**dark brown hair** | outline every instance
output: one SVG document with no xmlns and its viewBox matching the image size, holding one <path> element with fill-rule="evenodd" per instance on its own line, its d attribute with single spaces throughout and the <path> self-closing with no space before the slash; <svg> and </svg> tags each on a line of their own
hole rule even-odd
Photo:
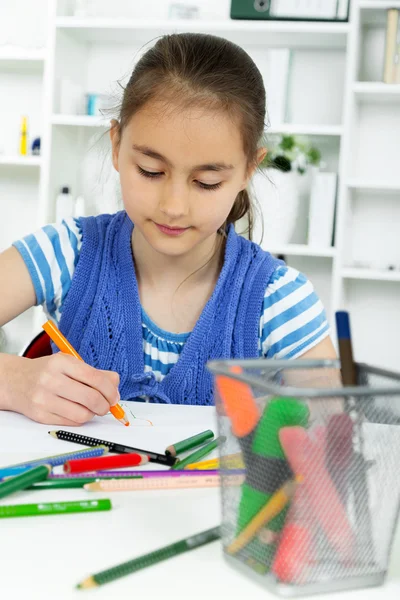
<svg viewBox="0 0 400 600">
<path fill-rule="evenodd" d="M 241 129 L 244 150 L 249 165 L 254 163 L 259 142 L 263 135 L 266 111 L 265 102 L 265 91 L 261 74 L 250 56 L 241 48 L 228 40 L 208 34 L 184 33 L 163 36 L 138 61 L 124 90 L 122 101 L 119 111 L 119 121 L 118 126 L 120 136 L 132 116 L 153 98 L 160 98 L 180 108 L 195 105 L 222 109 L 230 114 Z M 238 194 L 225 225 L 235 222 L 247 214 L 249 222 L 249 237 L 251 238 L 253 215 L 251 203 L 247 190 L 243 190 Z"/>
</svg>

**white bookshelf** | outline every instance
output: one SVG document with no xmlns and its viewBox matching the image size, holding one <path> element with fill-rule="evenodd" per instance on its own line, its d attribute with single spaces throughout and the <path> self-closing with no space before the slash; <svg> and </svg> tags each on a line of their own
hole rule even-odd
<svg viewBox="0 0 400 600">
<path fill-rule="evenodd" d="M 34 167 L 40 167 L 41 163 L 41 156 L 31 156 L 9 155 L 0 155 L 0 166 L 4 165 L 5 166 L 11 166 Z"/>
<path fill-rule="evenodd" d="M 68 77 L 88 92 L 109 92 L 111 82 L 125 82 L 144 44 L 165 33 L 188 31 L 209 33 L 225 37 L 243 46 L 255 59 L 262 71 L 265 52 L 271 48 L 289 48 L 294 51 L 288 87 L 289 122 L 272 122 L 267 134 L 285 133 L 311 137 L 320 150 L 328 169 L 339 174 L 335 247 L 315 248 L 307 245 L 307 200 L 303 198 L 295 233 L 290 243 L 269 248 L 272 253 L 286 256 L 288 263 L 309 275 L 326 307 L 332 324 L 335 309 L 345 308 L 351 311 L 356 355 L 358 359 L 397 369 L 397 339 L 400 334 L 400 307 L 398 301 L 400 274 L 400 245 L 397 241 L 400 227 L 400 145 L 398 140 L 400 128 L 400 85 L 388 85 L 381 82 L 387 8 L 400 8 L 399 0 L 351 0 L 350 23 L 236 21 L 228 19 L 230 0 L 202 0 L 205 18 L 188 21 L 167 19 L 168 1 L 152 0 L 153 14 L 146 13 L 145 3 L 135 3 L 125 0 L 127 15 L 113 14 L 113 4 L 102 0 L 95 3 L 103 9 L 102 17 L 75 18 L 72 13 L 73 2 L 68 0 L 40 0 L 40 22 L 45 32 L 43 45 L 22 50 L 0 50 L 0 129 L 6 124 L 5 148 L 0 149 L 0 198 L 10 196 L 12 207 L 5 223 L 0 224 L 0 247 L 54 219 L 54 202 L 57 191 L 62 185 L 70 185 L 75 196 L 81 194 L 106 199 L 112 188 L 112 170 L 103 168 L 107 161 L 109 119 L 76 114 L 61 114 L 57 101 L 58 77 Z M 27 85 L 39 116 L 32 115 L 33 126 L 37 121 L 42 141 L 42 155 L 38 157 L 19 157 L 16 152 L 16 130 L 23 109 L 20 101 Z M 25 317 L 6 329 L 14 349 L 25 342 L 28 321 L 33 327 L 39 322 Z M 22 93 L 14 109 L 1 95 L 3 80 L 14 92 L 19 89 Z M 368 338 L 369 326 L 379 319 L 381 329 L 376 336 L 379 343 Z M 388 270 L 386 263 L 394 264 L 396 270 Z"/>
<path fill-rule="evenodd" d="M 95 116 L 85 115 L 73 115 L 55 114 L 51 116 L 51 123 L 54 125 L 66 126 L 79 127 L 107 127 L 109 124 L 109 122 L 101 118 Z"/>
<path fill-rule="evenodd" d="M 366 280 L 377 281 L 400 282 L 400 274 L 398 271 L 397 273 L 389 270 L 386 271 L 380 270 L 357 268 L 346 268 L 342 270 L 342 277 L 345 279 Z"/>
<path fill-rule="evenodd" d="M 400 178 L 398 182 L 394 182 L 382 180 L 381 181 L 366 179 L 348 179 L 347 184 L 348 188 L 351 189 L 363 191 L 390 192 L 400 194 Z"/>
<path fill-rule="evenodd" d="M 272 245 L 268 250 L 273 254 L 278 255 L 297 256 L 319 258 L 333 258 L 336 254 L 336 248 L 333 247 L 329 248 L 320 248 L 312 246 L 305 244 L 286 244 L 288 245 L 276 246 Z"/>
<path fill-rule="evenodd" d="M 166 33 L 192 31 L 197 32 L 206 32 L 224 37 L 243 45 L 265 44 L 267 37 L 269 46 L 286 48 L 295 42 L 297 47 L 334 48 L 343 48 L 346 44 L 346 40 L 349 29 L 348 23 L 334 23 L 255 21 L 219 19 L 211 20 L 170 20 L 115 18 L 110 19 L 92 18 L 80 19 L 66 16 L 56 18 L 56 26 L 58 30 L 67 32 L 77 40 L 82 43 L 94 42 L 107 43 L 116 41 L 131 43 L 133 35 L 136 39 L 147 41 L 152 38 Z"/>
<path fill-rule="evenodd" d="M 282 123 L 271 126 L 268 130 L 268 133 L 295 134 L 294 135 L 308 136 L 339 137 L 343 134 L 343 127 L 340 125 L 311 125 L 313 124 L 305 125 L 293 123 Z"/>
<path fill-rule="evenodd" d="M 363 103 L 371 102 L 380 103 L 393 103 L 400 104 L 400 84 L 388 84 L 381 82 L 355 82 L 353 85 L 353 92 L 357 101 Z"/>
</svg>

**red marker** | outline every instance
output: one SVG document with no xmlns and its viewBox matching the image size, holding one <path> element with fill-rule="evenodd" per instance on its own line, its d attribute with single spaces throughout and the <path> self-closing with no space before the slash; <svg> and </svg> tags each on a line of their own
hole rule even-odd
<svg viewBox="0 0 400 600">
<path fill-rule="evenodd" d="M 148 456 L 137 453 L 130 453 L 128 454 L 121 454 L 114 456 L 107 456 L 72 460 L 65 462 L 63 468 L 65 473 L 75 473 L 97 471 L 108 469 L 114 469 L 137 466 L 145 464 L 149 461 Z"/>
<path fill-rule="evenodd" d="M 334 547 L 341 559 L 347 561 L 351 559 L 355 549 L 355 540 L 345 509 L 327 470 L 325 466 L 325 454 L 324 441 L 326 433 L 325 428 L 321 428 L 317 436 L 317 441 L 313 442 L 306 430 L 300 427 L 285 427 L 279 431 L 279 438 L 290 465 L 295 475 L 302 475 L 310 506 L 319 524 L 325 533 L 330 543 Z"/>
<path fill-rule="evenodd" d="M 281 582 L 288 583 L 304 584 L 307 580 L 307 567 L 310 565 L 312 556 L 312 541 L 309 528 L 295 523 L 287 523 L 282 532 L 279 545 L 272 567 L 272 571 Z"/>
</svg>

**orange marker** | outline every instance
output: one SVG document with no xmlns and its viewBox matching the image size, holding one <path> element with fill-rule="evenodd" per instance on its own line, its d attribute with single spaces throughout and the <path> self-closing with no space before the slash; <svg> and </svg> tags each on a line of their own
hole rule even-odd
<svg viewBox="0 0 400 600">
<path fill-rule="evenodd" d="M 249 385 L 235 379 L 226 376 L 218 375 L 216 378 L 216 385 L 227 414 L 232 422 L 232 431 L 237 437 L 241 438 L 251 433 L 260 419 L 260 412 L 256 403 Z M 234 366 L 229 369 L 234 373 L 241 373 L 243 369 L 239 366 Z"/>
<path fill-rule="evenodd" d="M 52 321 L 48 320 L 42 327 L 46 332 L 59 349 L 62 352 L 71 355 L 80 360 L 83 361 L 82 357 L 80 356 L 57 327 Z M 110 411 L 114 417 L 126 426 L 129 426 L 129 422 L 122 407 L 118 404 L 110 407 Z"/>
</svg>

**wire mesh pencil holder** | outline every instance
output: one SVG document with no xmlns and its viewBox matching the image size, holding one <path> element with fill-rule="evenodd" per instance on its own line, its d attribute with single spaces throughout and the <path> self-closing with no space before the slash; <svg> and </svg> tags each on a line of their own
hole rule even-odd
<svg viewBox="0 0 400 600">
<path fill-rule="evenodd" d="M 400 461 L 400 375 L 364 364 L 357 364 L 358 386 L 342 388 L 340 384 L 340 361 L 231 360 L 210 362 L 207 367 L 214 374 L 219 433 L 227 438 L 220 448 L 222 511 L 221 531 L 225 558 L 236 568 L 246 572 L 280 595 L 295 596 L 381 585 L 385 578 L 398 517 L 400 498 L 400 479 L 397 474 Z M 233 477 L 239 467 L 244 469 L 244 482 Z"/>
</svg>

